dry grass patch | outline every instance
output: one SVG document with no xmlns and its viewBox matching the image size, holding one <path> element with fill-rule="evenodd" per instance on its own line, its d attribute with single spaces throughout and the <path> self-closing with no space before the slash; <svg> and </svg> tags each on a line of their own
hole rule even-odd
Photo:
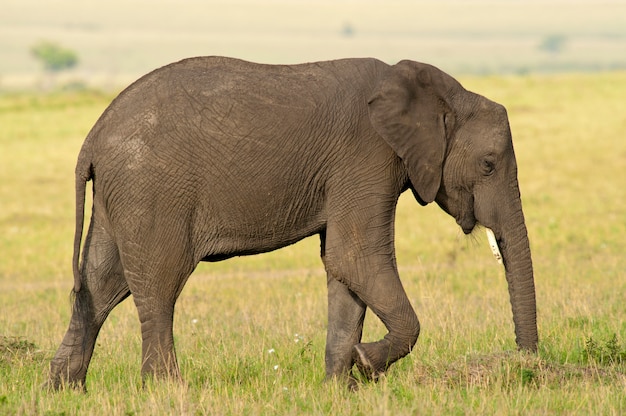
<svg viewBox="0 0 626 416">
<path fill-rule="evenodd" d="M 5 365 L 10 366 L 15 365 L 21 362 L 32 362 L 45 360 L 45 355 L 41 349 L 34 343 L 26 339 L 19 337 L 0 335 L 0 365 Z"/>
<path fill-rule="evenodd" d="M 496 387 L 505 390 L 517 389 L 522 386 L 527 387 L 539 388 L 558 389 L 572 382 L 576 383 L 605 385 L 618 384 L 626 385 L 626 375 L 622 366 L 612 365 L 604 366 L 594 362 L 584 363 L 561 363 L 553 362 L 536 355 L 517 352 L 502 352 L 487 354 L 470 354 L 451 363 L 446 367 L 440 381 L 451 388 L 466 388 L 470 387 L 487 388 L 492 388 Z"/>
</svg>

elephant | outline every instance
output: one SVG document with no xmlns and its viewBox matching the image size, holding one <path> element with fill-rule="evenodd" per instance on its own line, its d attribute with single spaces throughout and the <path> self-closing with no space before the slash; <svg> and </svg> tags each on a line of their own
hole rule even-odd
<svg viewBox="0 0 626 416">
<path fill-rule="evenodd" d="M 272 251 L 318 234 L 321 258 L 327 276 L 328 306 L 325 370 L 327 379 L 345 380 L 352 386 L 356 378 L 376 380 L 395 362 L 411 352 L 420 334 L 420 324 L 399 277 L 394 246 L 395 211 L 399 196 L 409 189 L 420 206 L 434 202 L 455 220 L 466 235 L 479 226 L 491 230 L 504 264 L 518 349 L 537 351 L 538 339 L 533 267 L 517 177 L 517 165 L 507 113 L 503 106 L 465 89 L 457 80 L 432 65 L 406 60 L 391 65 L 373 58 L 353 58 L 293 65 L 269 65 L 222 57 L 193 57 L 161 67 L 137 80 L 115 98 L 89 132 L 79 153 L 75 171 L 76 219 L 73 247 L 73 304 L 69 327 L 50 365 L 48 385 L 54 389 L 69 386 L 85 389 L 86 375 L 100 328 L 113 308 L 132 293 L 141 325 L 142 345 L 142 378 L 182 380 L 173 343 L 174 304 L 197 264 Z M 362 342 L 363 322 L 367 307 L 381 320 L 389 332 L 377 342 Z M 93 196 L 91 220 L 83 243 L 86 187 L 91 180 Z"/>
</svg>

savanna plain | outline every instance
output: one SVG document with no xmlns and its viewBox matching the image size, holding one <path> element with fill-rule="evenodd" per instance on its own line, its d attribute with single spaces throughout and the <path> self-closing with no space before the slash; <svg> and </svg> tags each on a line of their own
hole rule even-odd
<svg viewBox="0 0 626 416">
<path fill-rule="evenodd" d="M 537 355 L 516 352 L 505 274 L 491 255 L 481 230 L 465 237 L 453 220 L 435 206 L 420 207 L 407 193 L 399 201 L 396 224 L 396 250 L 402 281 L 422 323 L 422 333 L 413 352 L 395 365 L 378 383 L 362 384 L 356 393 L 335 382 L 324 382 L 324 350 L 326 323 L 326 290 L 324 270 L 319 259 L 319 238 L 311 238 L 273 253 L 201 265 L 191 277 L 177 304 L 174 332 L 184 384 L 148 383 L 143 389 L 140 377 L 141 341 L 137 314 L 131 298 L 115 309 L 102 329 L 87 378 L 88 393 L 73 391 L 48 392 L 40 388 L 47 378 L 48 364 L 64 334 L 70 317 L 71 255 L 74 218 L 73 168 L 83 137 L 114 96 L 96 91 L 53 93 L 4 93 L 0 98 L 0 414 L 99 414 L 122 415 L 163 414 L 331 414 L 335 415 L 406 414 L 626 414 L 626 174 L 626 73 L 620 72 L 588 74 L 463 77 L 464 86 L 508 106 L 519 169 L 519 179 L 534 259 L 540 341 Z M 367 315 L 364 340 L 376 340 L 386 332 L 375 316 Z"/>
</svg>

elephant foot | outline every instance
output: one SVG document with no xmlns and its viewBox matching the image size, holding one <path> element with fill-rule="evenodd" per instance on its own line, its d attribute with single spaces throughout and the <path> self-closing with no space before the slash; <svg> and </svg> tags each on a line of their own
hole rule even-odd
<svg viewBox="0 0 626 416">
<path fill-rule="evenodd" d="M 362 343 L 354 345 L 352 351 L 352 357 L 360 374 L 368 380 L 372 380 L 377 381 L 385 372 L 389 365 L 389 354 L 391 346 L 387 340 L 383 340 L 377 342 L 364 344 Z"/>
<path fill-rule="evenodd" d="M 41 389 L 48 392 L 59 391 L 67 389 L 72 389 L 81 392 L 86 393 L 87 391 L 84 381 L 66 381 L 59 378 L 50 378 L 49 380 L 41 385 Z"/>
<path fill-rule="evenodd" d="M 56 391 L 68 388 L 86 392 L 86 370 L 83 366 L 79 364 L 77 369 L 72 370 L 72 365 L 65 360 L 53 360 L 50 365 L 50 372 L 48 380 L 42 386 L 43 389 L 49 391 Z M 58 361 L 61 361 L 60 365 Z"/>
<path fill-rule="evenodd" d="M 45 391 L 58 391 L 67 389 L 71 389 L 79 391 L 86 393 L 86 389 L 85 380 L 69 380 L 58 375 L 51 375 L 47 381 L 41 385 L 41 389 Z"/>
<path fill-rule="evenodd" d="M 350 392 L 354 392 L 358 391 L 359 386 L 358 385 L 358 380 L 351 374 L 347 373 L 345 374 L 341 374 L 327 375 L 324 381 L 325 383 L 333 382 L 336 380 L 338 385 L 345 385 Z"/>
</svg>

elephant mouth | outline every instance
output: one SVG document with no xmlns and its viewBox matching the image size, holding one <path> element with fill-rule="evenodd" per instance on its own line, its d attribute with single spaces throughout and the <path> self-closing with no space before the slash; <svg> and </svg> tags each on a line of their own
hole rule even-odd
<svg viewBox="0 0 626 416">
<path fill-rule="evenodd" d="M 464 215 L 456 219 L 457 224 L 461 227 L 462 231 L 467 235 L 471 233 L 474 229 L 476 227 L 477 221 L 474 217 L 473 215 Z"/>
<path fill-rule="evenodd" d="M 470 200 L 465 200 L 461 199 L 460 202 L 447 196 L 444 192 L 440 191 L 439 197 L 436 200 L 437 204 L 448 214 L 453 217 L 462 230 L 466 235 L 470 234 L 475 228 L 478 222 L 474 214 L 473 208 L 474 202 L 473 196 L 468 199 Z M 456 209 L 449 209 L 453 207 L 460 207 Z"/>
<path fill-rule="evenodd" d="M 475 228 L 478 222 L 475 216 L 475 200 L 473 195 L 469 194 L 466 198 L 461 198 L 460 211 L 456 217 L 456 221 L 466 235 L 470 234 Z"/>
</svg>

